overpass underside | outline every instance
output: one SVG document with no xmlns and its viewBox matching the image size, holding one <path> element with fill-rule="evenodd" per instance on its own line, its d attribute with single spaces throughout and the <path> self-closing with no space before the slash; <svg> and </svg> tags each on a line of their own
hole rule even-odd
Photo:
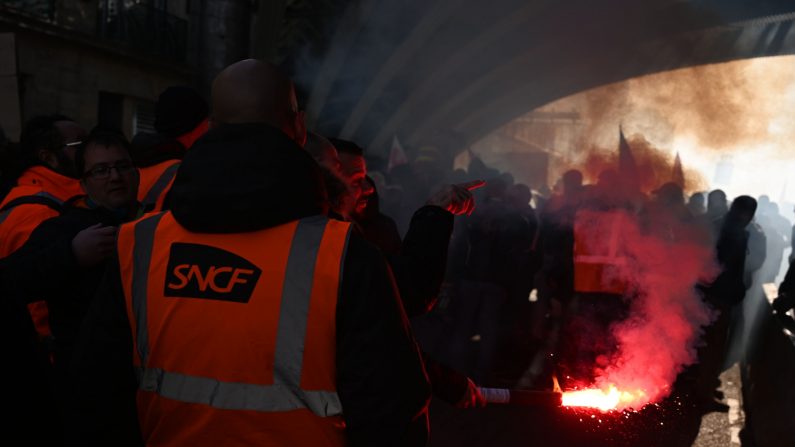
<svg viewBox="0 0 795 447">
<path fill-rule="evenodd" d="M 795 53 L 795 2 L 776 0 L 652 0 L 640 2 L 628 0 L 593 1 L 511 0 L 440 0 L 430 1 L 364 0 L 351 3 L 341 15 L 327 46 L 318 58 L 312 58 L 295 67 L 296 78 L 306 94 L 310 123 L 321 133 L 354 140 L 376 153 L 385 153 L 396 134 L 410 148 L 427 143 L 454 150 L 464 147 L 523 114 L 553 100 L 594 87 L 657 72 L 698 65 L 742 59 Z"/>
</svg>

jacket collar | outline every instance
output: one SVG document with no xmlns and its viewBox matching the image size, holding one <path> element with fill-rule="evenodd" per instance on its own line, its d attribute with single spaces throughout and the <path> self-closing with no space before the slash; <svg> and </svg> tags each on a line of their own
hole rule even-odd
<svg viewBox="0 0 795 447">
<path fill-rule="evenodd" d="M 30 186 L 37 187 L 58 198 L 65 201 L 77 195 L 84 194 L 78 180 L 62 175 L 47 167 L 43 166 L 34 166 L 27 169 L 19 178 L 17 184 L 20 186 Z"/>
</svg>

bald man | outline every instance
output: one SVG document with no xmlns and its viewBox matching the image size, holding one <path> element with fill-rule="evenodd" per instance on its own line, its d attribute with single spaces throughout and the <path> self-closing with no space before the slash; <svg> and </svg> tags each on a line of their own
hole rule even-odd
<svg viewBox="0 0 795 447">
<path fill-rule="evenodd" d="M 265 123 L 280 129 L 301 147 L 306 144 L 307 134 L 304 118 L 304 111 L 299 111 L 293 82 L 272 64 L 253 59 L 247 59 L 231 65 L 225 69 L 217 76 L 212 85 L 212 100 L 213 110 L 211 120 L 211 125 L 228 124 Z"/>
<path fill-rule="evenodd" d="M 300 145 L 306 138 L 302 114 L 297 111 L 292 83 L 270 65 L 256 61 L 242 61 L 224 70 L 213 84 L 212 127 L 185 155 L 171 190 L 171 210 L 149 216 L 119 228 L 117 265 L 110 267 L 87 318 L 73 361 L 80 412 L 71 428 L 81 431 L 68 444 L 128 445 L 132 439 L 147 445 L 231 445 L 392 446 L 424 445 L 427 439 L 430 387 L 391 273 L 381 253 L 344 222 L 327 219 L 328 204 L 320 167 Z"/>
</svg>

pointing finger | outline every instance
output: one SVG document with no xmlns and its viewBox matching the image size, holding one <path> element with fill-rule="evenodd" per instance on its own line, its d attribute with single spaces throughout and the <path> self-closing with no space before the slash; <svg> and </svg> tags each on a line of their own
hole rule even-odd
<svg viewBox="0 0 795 447">
<path fill-rule="evenodd" d="M 470 191 L 477 189 L 486 185 L 486 181 L 482 180 L 475 180 L 473 181 L 467 182 L 456 185 L 466 189 Z"/>
</svg>

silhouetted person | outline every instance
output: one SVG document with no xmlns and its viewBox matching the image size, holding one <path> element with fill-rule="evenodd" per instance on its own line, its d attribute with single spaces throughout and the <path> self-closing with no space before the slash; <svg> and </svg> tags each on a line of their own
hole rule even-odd
<svg viewBox="0 0 795 447">
<path fill-rule="evenodd" d="M 725 216 L 728 211 L 727 199 L 725 192 L 719 189 L 717 189 L 712 191 L 708 194 L 706 214 L 711 223 Z"/>
<path fill-rule="evenodd" d="M 691 195 L 688 201 L 687 208 L 695 218 L 696 217 L 706 214 L 706 200 L 704 195 L 700 192 L 696 192 Z"/>
<path fill-rule="evenodd" d="M 729 411 L 727 406 L 715 400 L 715 391 L 720 382 L 719 378 L 726 352 L 731 309 L 742 301 L 750 284 L 746 267 L 746 255 L 748 250 L 749 236 L 748 228 L 752 221 L 757 208 L 756 200 L 748 196 L 740 196 L 735 199 L 725 216 L 715 221 L 718 236 L 716 248 L 716 258 L 721 270 L 714 282 L 706 290 L 706 299 L 717 313 L 715 321 L 705 330 L 704 339 L 705 345 L 699 349 L 700 366 L 696 392 L 699 405 L 705 412 L 714 411 Z"/>
</svg>

